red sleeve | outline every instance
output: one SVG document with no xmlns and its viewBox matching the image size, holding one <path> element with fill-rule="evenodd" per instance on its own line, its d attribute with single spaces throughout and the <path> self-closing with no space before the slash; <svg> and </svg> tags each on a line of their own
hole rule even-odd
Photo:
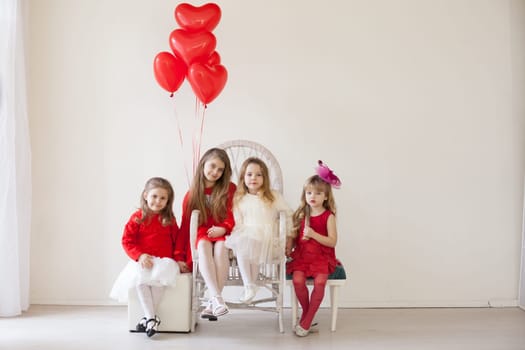
<svg viewBox="0 0 525 350">
<path fill-rule="evenodd" d="M 187 192 L 183 200 L 182 207 L 182 212 L 181 225 L 175 240 L 174 255 L 174 261 L 180 261 L 191 262 L 191 249 L 189 239 L 190 235 L 189 234 L 190 219 L 191 213 L 188 213 L 188 204 L 189 192 Z M 187 265 L 190 267 L 193 265 L 189 264 Z"/>
<path fill-rule="evenodd" d="M 139 247 L 138 243 L 138 239 L 139 229 L 140 225 L 135 221 L 141 217 L 141 211 L 136 211 L 138 212 L 133 213 L 125 226 L 122 238 L 122 244 L 125 251 L 128 256 L 133 260 L 137 261 L 141 254 L 143 253 Z"/>
</svg>

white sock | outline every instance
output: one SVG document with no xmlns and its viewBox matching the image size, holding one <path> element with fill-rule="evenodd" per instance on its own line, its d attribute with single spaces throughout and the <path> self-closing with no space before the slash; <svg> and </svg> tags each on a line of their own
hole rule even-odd
<svg viewBox="0 0 525 350">
<path fill-rule="evenodd" d="M 238 256 L 237 261 L 239 269 L 244 286 L 248 286 L 253 283 L 253 281 L 251 265 L 248 259 L 244 257 Z"/>
<path fill-rule="evenodd" d="M 152 291 L 150 285 L 141 284 L 136 287 L 137 292 L 138 296 L 140 302 L 147 321 L 148 320 L 155 317 L 155 309 L 153 301 Z"/>
<path fill-rule="evenodd" d="M 211 297 L 213 297 L 220 294 L 219 288 L 217 283 L 215 263 L 213 257 L 213 247 L 211 242 L 204 239 L 199 241 L 197 249 L 199 260 L 199 269 L 207 287 L 209 293 Z"/>
<path fill-rule="evenodd" d="M 164 286 L 151 286 L 151 290 L 153 302 L 154 310 L 155 314 L 157 314 L 158 307 L 161 301 L 164 294 L 165 288 Z"/>
<path fill-rule="evenodd" d="M 214 257 L 216 272 L 216 277 L 218 289 L 218 294 L 221 295 L 226 281 L 228 277 L 229 265 L 230 262 L 229 257 L 229 252 L 225 245 L 225 241 L 217 241 L 214 245 L 213 249 L 214 251 Z"/>
</svg>

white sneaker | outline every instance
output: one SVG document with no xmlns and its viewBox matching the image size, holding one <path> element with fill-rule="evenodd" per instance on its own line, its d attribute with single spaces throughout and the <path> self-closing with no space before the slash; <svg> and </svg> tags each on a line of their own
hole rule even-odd
<svg viewBox="0 0 525 350">
<path fill-rule="evenodd" d="M 245 286 L 243 296 L 239 299 L 241 303 L 250 304 L 253 299 L 255 298 L 257 291 L 257 287 L 253 285 L 247 285 L 249 286 Z"/>
</svg>

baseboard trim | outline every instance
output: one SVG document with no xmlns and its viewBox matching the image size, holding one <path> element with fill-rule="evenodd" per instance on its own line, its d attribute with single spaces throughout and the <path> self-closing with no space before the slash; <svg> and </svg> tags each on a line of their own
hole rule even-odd
<svg viewBox="0 0 525 350">
<path fill-rule="evenodd" d="M 47 299 L 37 299 L 39 298 L 31 300 L 31 305 L 46 305 L 69 306 L 127 306 L 127 303 L 120 303 L 116 301 L 110 300 L 87 300 L 81 299 L 65 300 L 61 299 L 57 300 Z"/>
<path fill-rule="evenodd" d="M 525 310 L 522 306 L 518 306 L 518 300 L 496 299 L 491 300 L 477 301 L 386 301 L 353 301 L 339 302 L 339 308 L 487 308 L 519 307 Z M 68 300 L 60 299 L 56 300 L 48 299 L 37 299 L 30 300 L 32 305 L 51 305 L 74 306 L 123 306 L 127 303 L 121 303 L 111 300 L 88 300 L 82 299 Z M 329 308 L 329 303 L 323 303 L 322 308 Z M 285 303 L 285 307 L 289 307 L 288 303 Z"/>
<path fill-rule="evenodd" d="M 367 301 L 357 302 L 353 301 L 349 302 L 340 302 L 340 308 L 489 308 L 517 307 L 518 305 L 517 300 L 501 300 L 470 301 L 390 301 L 386 302 L 382 301 Z"/>
</svg>

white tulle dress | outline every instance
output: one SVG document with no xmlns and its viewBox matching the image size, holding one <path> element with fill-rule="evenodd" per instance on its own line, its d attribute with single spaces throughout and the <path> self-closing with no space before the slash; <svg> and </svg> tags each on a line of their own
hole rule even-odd
<svg viewBox="0 0 525 350">
<path fill-rule="evenodd" d="M 278 237 L 279 221 L 279 212 L 284 211 L 286 215 L 288 230 L 291 226 L 291 221 L 292 211 L 285 201 L 280 193 L 272 191 L 275 199 L 273 203 L 269 203 L 257 195 L 249 194 L 244 195 L 233 208 L 235 220 L 235 226 L 230 235 L 226 237 L 226 246 L 234 251 L 235 255 L 246 259 L 253 263 L 270 263 L 275 259 L 283 256 L 285 240 L 279 241 Z"/>
<path fill-rule="evenodd" d="M 121 302 L 127 302 L 129 289 L 135 286 L 142 284 L 157 286 L 174 286 L 180 271 L 178 264 L 172 258 L 163 258 L 153 257 L 153 267 L 149 269 L 142 268 L 138 262 L 130 260 L 118 276 L 114 284 L 110 293 L 110 297 Z"/>
</svg>

